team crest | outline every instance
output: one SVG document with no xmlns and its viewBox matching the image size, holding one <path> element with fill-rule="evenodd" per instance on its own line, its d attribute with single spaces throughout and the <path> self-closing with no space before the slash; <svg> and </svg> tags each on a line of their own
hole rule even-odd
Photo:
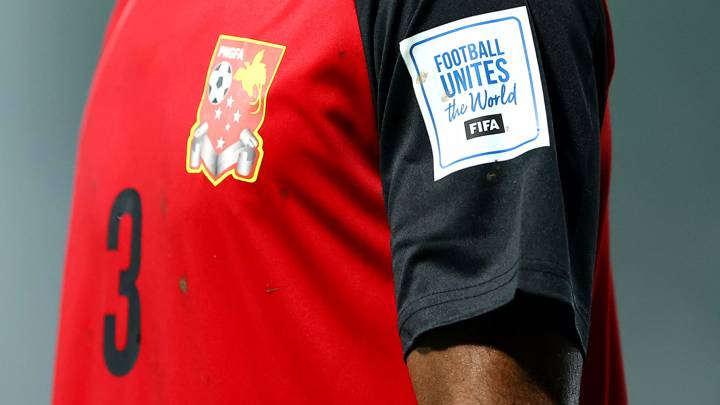
<svg viewBox="0 0 720 405">
<path fill-rule="evenodd" d="M 186 170 L 190 173 L 203 173 L 216 186 L 229 175 L 240 181 L 251 182 L 256 181 L 263 157 L 263 140 L 259 132 L 265 117 L 267 94 L 285 50 L 285 46 L 250 39 L 221 35 L 218 40 L 209 66 L 202 97 L 197 112 L 196 122 L 192 126 L 187 144 Z"/>
</svg>

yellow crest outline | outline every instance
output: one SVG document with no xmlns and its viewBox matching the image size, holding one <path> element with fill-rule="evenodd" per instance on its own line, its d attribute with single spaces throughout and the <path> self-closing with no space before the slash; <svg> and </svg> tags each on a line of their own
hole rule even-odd
<svg viewBox="0 0 720 405">
<path fill-rule="evenodd" d="M 264 151 L 263 147 L 264 141 L 259 131 L 264 123 L 267 105 L 267 100 L 271 86 L 284 55 L 287 46 L 248 38 L 221 34 L 216 42 L 212 56 L 209 62 L 208 72 L 205 79 L 201 101 L 198 105 L 196 113 L 195 121 L 190 130 L 186 145 L 186 151 L 185 168 L 187 172 L 192 174 L 203 173 L 213 186 L 218 186 L 226 177 L 231 176 L 237 180 L 248 183 L 252 183 L 256 182 L 264 155 Z M 202 101 L 205 97 L 205 92 L 208 86 L 209 74 L 218 51 L 222 39 L 228 39 L 236 41 L 243 41 L 280 49 L 280 56 L 266 86 L 267 92 L 262 107 L 262 114 L 258 127 L 252 131 L 258 141 L 258 155 L 257 162 L 251 177 L 239 177 L 234 169 L 228 171 L 216 179 L 208 171 L 203 163 L 196 169 L 191 168 L 190 163 L 191 146 L 194 134 L 196 130 L 201 124 L 201 117 Z"/>
</svg>

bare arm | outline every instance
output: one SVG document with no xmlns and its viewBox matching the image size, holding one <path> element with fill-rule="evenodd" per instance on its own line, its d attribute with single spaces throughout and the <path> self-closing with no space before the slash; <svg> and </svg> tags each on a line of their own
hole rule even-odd
<svg viewBox="0 0 720 405">
<path fill-rule="evenodd" d="M 561 304 L 545 299 L 518 298 L 511 303 L 491 313 L 466 321 L 434 330 L 424 334 L 414 350 L 409 355 L 407 363 L 419 405 L 522 404 L 576 404 L 578 400 L 582 363 L 581 353 L 562 330 L 559 313 L 566 309 Z"/>
</svg>

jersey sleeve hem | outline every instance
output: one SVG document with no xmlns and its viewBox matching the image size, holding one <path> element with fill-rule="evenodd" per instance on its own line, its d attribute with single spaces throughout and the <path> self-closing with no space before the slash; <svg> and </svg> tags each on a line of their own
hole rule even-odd
<svg viewBox="0 0 720 405">
<path fill-rule="evenodd" d="M 406 361 L 419 336 L 430 330 L 473 318 L 497 309 L 510 302 L 518 290 L 526 293 L 557 300 L 568 305 L 572 310 L 575 335 L 574 338 L 579 342 L 582 355 L 586 354 L 589 329 L 589 311 L 581 305 L 575 297 L 571 280 L 563 274 L 562 267 L 542 260 L 525 259 L 517 262 L 507 270 L 492 278 L 481 283 L 459 289 L 437 292 L 427 295 L 404 306 L 399 313 L 398 321 L 404 359 Z"/>
</svg>

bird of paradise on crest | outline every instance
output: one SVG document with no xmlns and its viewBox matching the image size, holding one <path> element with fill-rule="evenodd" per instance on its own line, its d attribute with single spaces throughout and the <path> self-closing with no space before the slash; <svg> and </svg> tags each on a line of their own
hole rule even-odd
<svg viewBox="0 0 720 405">
<path fill-rule="evenodd" d="M 258 106 L 251 114 L 256 114 L 262 109 L 262 95 L 267 79 L 267 69 L 266 65 L 263 61 L 264 53 L 263 49 L 256 54 L 251 62 L 245 62 L 243 67 L 239 68 L 234 75 L 234 79 L 240 81 L 243 89 L 252 100 L 254 94 L 257 90 L 257 94 L 254 99 L 250 103 L 251 106 Z"/>
</svg>

